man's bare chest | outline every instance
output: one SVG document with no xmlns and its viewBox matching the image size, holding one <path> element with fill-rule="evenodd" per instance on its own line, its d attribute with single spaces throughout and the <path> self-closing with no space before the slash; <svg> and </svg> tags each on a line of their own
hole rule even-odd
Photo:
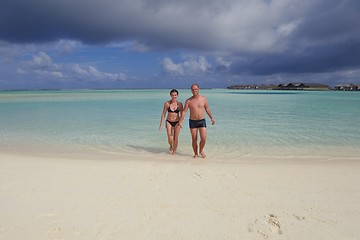
<svg viewBox="0 0 360 240">
<path fill-rule="evenodd" d="M 192 101 L 191 103 L 190 101 L 189 107 L 195 109 L 205 108 L 204 107 L 204 103 L 201 101 Z"/>
</svg>

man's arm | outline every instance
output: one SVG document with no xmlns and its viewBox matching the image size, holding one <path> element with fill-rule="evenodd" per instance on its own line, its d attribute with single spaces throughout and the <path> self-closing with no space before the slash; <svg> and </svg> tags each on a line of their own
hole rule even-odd
<svg viewBox="0 0 360 240">
<path fill-rule="evenodd" d="M 207 99 L 205 97 L 205 103 L 204 107 L 206 112 L 210 118 L 212 122 L 212 126 L 213 125 L 215 124 L 215 120 L 212 115 L 210 108 L 209 108 Z"/>
</svg>

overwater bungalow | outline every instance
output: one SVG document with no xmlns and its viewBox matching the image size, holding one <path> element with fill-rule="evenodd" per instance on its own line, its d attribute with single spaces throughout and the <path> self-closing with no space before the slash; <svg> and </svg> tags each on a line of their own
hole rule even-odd
<svg viewBox="0 0 360 240">
<path fill-rule="evenodd" d="M 342 91 L 358 91 L 360 90 L 360 86 L 359 85 L 351 84 L 347 84 L 343 85 L 337 85 L 335 86 L 335 90 Z"/>
<path fill-rule="evenodd" d="M 318 83 L 290 83 L 286 84 L 279 84 L 277 89 L 280 90 L 320 90 L 324 91 L 325 90 L 329 90 L 330 88 L 329 86 L 324 84 Z"/>
</svg>

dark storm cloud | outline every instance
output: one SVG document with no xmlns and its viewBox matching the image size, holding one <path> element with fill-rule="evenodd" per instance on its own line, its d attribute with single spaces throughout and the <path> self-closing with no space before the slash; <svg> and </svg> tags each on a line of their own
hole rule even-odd
<svg viewBox="0 0 360 240">
<path fill-rule="evenodd" d="M 312 43 L 316 42 L 320 43 L 324 42 L 341 41 L 351 38 L 360 38 L 360 25 L 358 24 L 360 21 L 360 1 L 354 0 L 345 0 L 341 1 L 335 0 L 330 0 L 328 1 L 319 1 L 306 15 L 303 21 L 296 30 L 293 35 L 292 41 L 307 41 L 308 43 Z"/>
<path fill-rule="evenodd" d="M 287 48 L 282 51 L 271 53 L 263 53 L 259 54 L 255 53 L 245 53 L 242 57 L 240 61 L 234 61 L 230 68 L 230 72 L 237 74 L 249 73 L 255 75 L 287 74 L 318 73 L 333 72 L 337 71 L 360 68 L 360 23 L 360 1 L 318 1 L 303 17 L 301 22 L 288 38 Z M 247 61 L 242 60 L 245 57 Z"/>
<path fill-rule="evenodd" d="M 196 14 L 198 8 L 191 8 L 199 4 L 186 5 L 186 2 L 158 1 L 124 0 L 105 0 L 101 1 L 93 0 L 79 0 L 75 1 L 63 0 L 48 1 L 40 0 L 13 0 L 11 1 L 1 1 L 0 6 L 0 39 L 10 42 L 21 43 L 38 43 L 63 39 L 72 39 L 92 44 L 99 44 L 127 40 L 136 40 L 160 47 L 185 47 L 201 46 L 201 43 L 193 37 L 209 30 L 209 26 L 195 24 L 194 21 L 200 14 Z M 185 15 L 189 9 L 189 16 Z M 208 45 L 204 41 L 202 45 Z"/>
<path fill-rule="evenodd" d="M 290 74 L 307 73 L 313 73 L 330 72 L 340 70 L 344 70 L 359 67 L 360 65 L 360 39 L 353 39 L 341 43 L 329 44 L 322 46 L 305 48 L 301 53 L 288 52 L 272 54 L 265 54 L 256 57 L 252 56 L 246 61 L 240 61 L 231 65 L 230 70 L 232 73 L 237 74 L 248 72 L 254 75 L 266 75 L 286 73 Z"/>
<path fill-rule="evenodd" d="M 101 1 L 70 1 L 66 0 L 62 1 L 24 0 L 13 0 L 11 1 L 2 1 L 0 4 L 0 38 L 6 41 L 12 42 L 23 43 L 46 42 L 61 39 L 74 39 L 92 43 L 106 41 L 110 40 L 115 37 L 119 38 L 127 32 L 123 28 L 121 32 L 117 32 L 114 26 L 116 19 L 121 20 L 121 18 L 112 18 L 113 11 L 110 6 L 103 5 Z M 116 25 L 121 25 L 122 23 L 116 21 Z M 123 8 L 120 4 L 118 7 Z"/>
<path fill-rule="evenodd" d="M 156 0 L 152 1 L 138 0 L 28 0 L 5 0 L 0 2 L 0 40 L 11 43 L 41 43 L 63 39 L 77 40 L 89 44 L 103 44 L 127 41 L 134 41 L 143 45 L 150 49 L 185 49 L 206 52 L 208 56 L 220 54 L 229 58 L 223 60 L 232 61 L 231 72 L 236 73 L 268 74 L 283 73 L 321 72 L 360 66 L 359 55 L 360 21 L 360 0 L 315 0 L 311 1 L 281 0 L 201 0 L 197 1 L 189 0 Z M 239 62 L 233 61 L 238 54 L 249 59 L 245 64 L 243 59 Z"/>
<path fill-rule="evenodd" d="M 78 0 L 74 1 L 66 0 L 13 0 L 0 2 L 0 39 L 10 42 L 23 43 L 31 43 L 52 41 L 60 39 L 78 40 L 87 43 L 106 43 L 127 40 L 135 40 L 157 48 L 174 48 L 203 49 L 211 51 L 225 50 L 229 51 L 246 49 L 266 51 L 270 48 L 278 48 L 277 44 L 281 44 L 284 33 L 282 29 L 291 27 L 298 17 L 305 13 L 309 7 L 300 1 L 273 1 L 255 0 L 251 1 L 237 0 L 202 0 L 196 1 L 184 0 L 180 1 L 162 0 L 149 1 L 143 0 Z M 281 32 L 277 31 L 278 26 Z"/>
</svg>

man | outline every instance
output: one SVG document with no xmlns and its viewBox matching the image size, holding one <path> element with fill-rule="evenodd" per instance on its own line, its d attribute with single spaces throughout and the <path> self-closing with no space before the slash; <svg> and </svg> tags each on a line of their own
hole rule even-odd
<svg viewBox="0 0 360 240">
<path fill-rule="evenodd" d="M 199 95 L 199 87 L 196 83 L 191 86 L 191 89 L 193 96 L 187 99 L 184 106 L 179 123 L 182 128 L 182 123 L 189 107 L 190 111 L 189 125 L 192 138 L 192 146 L 194 153 L 194 158 L 198 157 L 199 152 L 203 158 L 207 157 L 203 151 L 206 143 L 206 128 L 205 111 L 212 121 L 212 125 L 215 125 L 215 120 L 212 115 L 211 111 L 208 105 L 208 102 L 205 96 Z M 198 147 L 197 141 L 198 133 L 200 133 L 200 142 Z"/>
</svg>

